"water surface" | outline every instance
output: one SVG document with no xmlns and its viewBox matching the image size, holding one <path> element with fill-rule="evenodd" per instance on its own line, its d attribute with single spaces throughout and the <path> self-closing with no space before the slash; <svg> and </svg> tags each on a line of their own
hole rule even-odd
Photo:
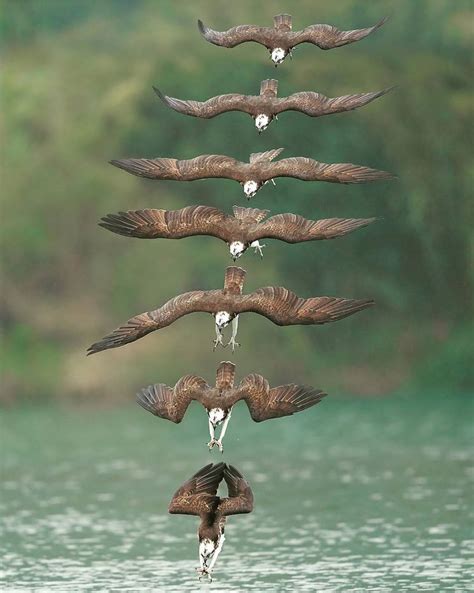
<svg viewBox="0 0 474 593">
<path fill-rule="evenodd" d="M 474 545 L 472 499 L 472 409 L 469 397 L 419 395 L 385 400 L 338 400 L 329 398 L 305 414 L 261 424 L 252 424 L 244 406 L 235 409 L 227 434 L 223 459 L 237 466 L 252 484 L 257 505 L 252 515 L 229 517 L 226 542 L 216 566 L 214 583 L 198 583 L 194 570 L 197 565 L 197 517 L 167 515 L 168 500 L 180 484 L 205 463 L 223 458 L 218 452 L 208 453 L 204 444 L 208 441 L 206 419 L 201 408 L 193 406 L 184 422 L 177 426 L 154 418 L 135 406 L 110 410 L 68 410 L 52 407 L 14 409 L 3 413 L 2 442 L 2 591 L 208 591 L 336 592 L 471 591 Z"/>
</svg>

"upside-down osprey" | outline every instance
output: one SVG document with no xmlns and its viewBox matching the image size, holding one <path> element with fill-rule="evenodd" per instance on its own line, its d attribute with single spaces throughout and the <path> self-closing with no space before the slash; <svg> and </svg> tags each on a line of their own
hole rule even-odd
<svg viewBox="0 0 474 593">
<path fill-rule="evenodd" d="M 327 394 L 318 389 L 303 385 L 289 384 L 271 388 L 268 382 L 263 376 L 256 374 L 248 375 L 234 388 L 235 366 L 232 362 L 224 361 L 217 368 L 215 387 L 211 387 L 203 378 L 195 375 L 188 375 L 181 377 L 173 389 L 164 384 L 155 384 L 141 390 L 137 395 L 137 403 L 146 410 L 159 417 L 180 424 L 191 401 L 198 401 L 207 411 L 210 437 L 208 444 L 209 450 L 216 446 L 223 452 L 223 440 L 231 415 L 233 406 L 240 400 L 244 400 L 248 407 L 252 419 L 257 422 L 288 416 L 306 409 L 320 402 Z M 215 428 L 223 423 L 219 438 L 215 437 Z"/>
<path fill-rule="evenodd" d="M 334 218 L 317 220 L 309 220 L 292 213 L 279 214 L 266 219 L 270 211 L 233 206 L 233 215 L 229 215 L 214 207 L 198 205 L 186 207 L 178 210 L 170 211 L 159 209 L 150 209 L 109 214 L 101 219 L 100 226 L 119 235 L 148 239 L 162 238 L 177 239 L 199 235 L 206 235 L 216 237 L 227 243 L 231 256 L 235 262 L 250 246 L 263 257 L 262 249 L 266 246 L 259 241 L 263 239 L 277 239 L 289 243 L 295 243 L 336 238 L 350 233 L 375 221 L 375 218 L 359 219 Z"/>
<path fill-rule="evenodd" d="M 198 26 L 201 33 L 206 40 L 215 45 L 231 48 L 246 42 L 255 42 L 265 46 L 270 53 L 271 59 L 276 66 L 282 63 L 288 54 L 291 58 L 293 48 L 302 43 L 310 43 L 324 50 L 332 49 L 358 41 L 366 37 L 384 24 L 387 19 L 383 19 L 370 28 L 342 31 L 331 25 L 321 24 L 311 25 L 300 31 L 292 32 L 292 17 L 287 14 L 275 15 L 273 27 L 262 27 L 254 25 L 241 25 L 222 32 L 216 31 L 205 26 L 202 21 L 198 19 Z"/>
<path fill-rule="evenodd" d="M 212 314 L 215 320 L 216 339 L 214 341 L 214 350 L 218 344 L 224 346 L 222 332 L 232 321 L 232 336 L 228 344 L 235 350 L 239 315 L 248 312 L 256 313 L 266 317 L 279 326 L 322 324 L 337 321 L 373 305 L 374 301 L 370 299 L 356 300 L 333 297 L 300 298 L 294 293 L 283 287 L 264 287 L 246 295 L 242 294 L 246 271 L 241 268 L 231 266 L 226 269 L 224 288 L 219 290 L 197 291 L 188 292 L 175 297 L 156 310 L 137 315 L 99 341 L 90 346 L 88 350 L 88 355 L 105 350 L 122 346 L 135 341 L 152 332 L 168 326 L 181 317 L 196 312 L 206 312 Z"/>
<path fill-rule="evenodd" d="M 156 93 L 167 106 L 180 113 L 200 118 L 209 119 L 226 112 L 237 111 L 246 113 L 252 117 L 259 133 L 265 130 L 274 118 L 278 120 L 278 114 L 287 111 L 298 111 L 312 117 L 318 117 L 353 110 L 365 105 L 386 94 L 393 89 L 389 88 L 380 91 L 347 95 L 333 98 L 329 98 L 322 94 L 315 92 L 297 92 L 287 97 L 277 98 L 278 80 L 268 79 L 261 82 L 260 95 L 256 96 L 251 96 L 239 94 L 227 94 L 216 96 L 204 102 L 192 100 L 183 100 L 163 95 L 158 88 L 153 87 Z"/>
<path fill-rule="evenodd" d="M 202 155 L 192 159 L 182 160 L 168 158 L 111 160 L 110 163 L 136 176 L 159 180 L 190 181 L 207 178 L 223 178 L 235 180 L 241 184 L 247 198 L 253 197 L 262 185 L 279 177 L 291 177 L 306 181 L 322 181 L 346 184 L 355 184 L 390 179 L 394 176 L 387 172 L 349 163 L 326 164 L 306 157 L 292 157 L 272 162 L 284 149 L 280 148 L 250 155 L 249 164 L 224 155 Z"/>
<path fill-rule="evenodd" d="M 221 462 L 217 464 L 209 464 L 202 468 L 181 486 L 173 496 L 168 509 L 170 514 L 178 514 L 195 515 L 200 517 L 200 523 L 198 531 L 199 547 L 199 561 L 200 565 L 198 571 L 199 579 L 205 576 L 212 581 L 212 571 L 224 542 L 224 529 L 227 516 L 231 515 L 251 513 L 253 509 L 253 493 L 248 483 L 236 468 Z M 224 498 L 217 496 L 218 487 L 223 478 L 227 484 L 228 496 Z"/>
</svg>

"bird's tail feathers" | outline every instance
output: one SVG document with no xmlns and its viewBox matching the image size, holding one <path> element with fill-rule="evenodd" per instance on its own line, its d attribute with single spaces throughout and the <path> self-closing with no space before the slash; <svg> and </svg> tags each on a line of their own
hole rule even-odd
<svg viewBox="0 0 474 593">
<path fill-rule="evenodd" d="M 274 16 L 274 28 L 279 29 L 287 30 L 291 31 L 292 29 L 292 19 L 291 15 L 287 14 L 281 14 Z"/>
<path fill-rule="evenodd" d="M 216 375 L 216 387 L 219 389 L 230 389 L 234 386 L 235 370 L 235 366 L 232 362 L 228 361 L 222 361 L 219 365 Z"/>
<path fill-rule="evenodd" d="M 277 149 L 273 149 L 268 151 L 257 153 L 251 153 L 249 161 L 252 165 L 253 164 L 265 162 L 269 162 L 275 159 L 285 148 L 279 148 Z"/>
<path fill-rule="evenodd" d="M 239 206 L 233 205 L 233 212 L 236 219 L 242 220 L 246 220 L 250 219 L 256 222 L 260 222 L 266 218 L 270 212 L 269 210 L 264 210 L 253 208 L 247 208 Z"/>
<path fill-rule="evenodd" d="M 230 266 L 226 268 L 225 276 L 224 289 L 232 294 L 241 294 L 243 287 L 246 274 L 245 270 L 239 267 L 234 266 Z"/>
<path fill-rule="evenodd" d="M 260 95 L 266 95 L 277 96 L 278 86 L 278 80 L 274 79 L 266 79 L 261 82 L 260 91 Z"/>
</svg>

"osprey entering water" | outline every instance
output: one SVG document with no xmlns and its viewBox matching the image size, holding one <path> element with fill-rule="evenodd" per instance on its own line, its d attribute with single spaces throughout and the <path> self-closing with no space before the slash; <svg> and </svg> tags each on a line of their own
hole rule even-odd
<svg viewBox="0 0 474 593">
<path fill-rule="evenodd" d="M 224 155 L 202 155 L 193 159 L 181 160 L 167 158 L 111 160 L 111 164 L 137 176 L 159 180 L 190 181 L 207 178 L 223 178 L 235 180 L 240 183 L 247 198 L 252 198 L 262 186 L 278 177 L 292 177 L 306 181 L 324 181 L 333 183 L 356 184 L 390 179 L 394 176 L 387 172 L 349 163 L 326 164 L 306 157 L 293 157 L 272 162 L 282 152 L 283 148 L 279 148 L 260 153 L 252 153 L 248 164 Z"/>
<path fill-rule="evenodd" d="M 207 465 L 201 469 L 188 480 L 176 491 L 169 505 L 169 513 L 176 514 L 196 515 L 200 517 L 200 523 L 198 531 L 199 547 L 199 579 L 205 576 L 212 581 L 212 571 L 224 542 L 224 529 L 227 516 L 232 515 L 250 513 L 253 509 L 253 493 L 248 483 L 235 467 L 222 463 Z M 226 483 L 229 496 L 224 498 L 217 496 L 217 489 L 223 478 Z"/>
<path fill-rule="evenodd" d="M 317 92 L 298 92 L 287 97 L 277 98 L 278 81 L 273 79 L 263 80 L 260 89 L 260 96 L 250 96 L 239 94 L 227 94 L 214 97 L 204 102 L 189 100 L 183 100 L 163 95 L 160 90 L 154 87 L 156 93 L 166 105 L 177 112 L 196 117 L 209 119 L 226 112 L 237 111 L 246 113 L 252 117 L 259 133 L 265 130 L 274 118 L 277 119 L 279 114 L 286 111 L 297 111 L 312 117 L 318 117 L 352 110 L 365 105 L 382 96 L 391 90 L 390 88 L 381 91 L 349 95 L 333 98 L 329 98 Z"/>
<path fill-rule="evenodd" d="M 336 238 L 350 233 L 375 221 L 375 218 L 357 219 L 334 218 L 313 221 L 291 213 L 280 214 L 267 218 L 270 210 L 263 210 L 233 206 L 233 217 L 216 208 L 208 206 L 190 206 L 178 210 L 170 211 L 159 209 L 150 209 L 109 214 L 100 221 L 100 226 L 120 235 L 145 239 L 165 238 L 176 239 L 199 235 L 207 235 L 216 237 L 227 243 L 231 256 L 235 261 L 251 246 L 262 258 L 265 245 L 259 242 L 263 239 L 277 239 L 290 243 L 295 243 Z"/>
<path fill-rule="evenodd" d="M 89 347 L 88 355 L 133 342 L 152 332 L 168 326 L 181 317 L 196 312 L 207 312 L 213 315 L 215 322 L 216 338 L 214 342 L 214 349 L 220 344 L 224 347 L 222 331 L 232 321 L 232 335 L 228 344 L 234 349 L 238 344 L 236 340 L 239 314 L 253 312 L 266 317 L 279 326 L 323 324 L 340 320 L 373 305 L 374 301 L 370 299 L 356 300 L 333 297 L 317 297 L 304 299 L 283 287 L 264 287 L 246 295 L 241 294 L 246 273 L 242 268 L 230 266 L 226 269 L 224 286 L 222 290 L 199 291 L 188 292 L 171 299 L 158 309 L 135 316 L 98 342 Z"/>
<path fill-rule="evenodd" d="M 267 380 L 259 374 L 250 374 L 243 379 L 238 386 L 234 387 L 235 365 L 229 361 L 221 362 L 217 370 L 215 387 L 211 387 L 203 378 L 195 375 L 187 375 L 181 378 L 172 389 L 164 384 L 151 385 L 137 394 L 137 403 L 146 410 L 159 417 L 180 424 L 191 401 L 198 401 L 206 410 L 208 415 L 210 439 L 208 446 L 211 450 L 215 445 L 223 453 L 223 441 L 234 405 L 242 399 L 246 402 L 252 419 L 257 422 L 288 416 L 306 409 L 320 402 L 327 394 L 320 390 L 307 386 L 291 384 L 271 388 Z M 222 424 L 219 438 L 216 438 L 215 429 Z"/>
<path fill-rule="evenodd" d="M 262 27 L 254 25 L 241 25 L 222 32 L 216 31 L 205 26 L 202 21 L 198 19 L 198 26 L 201 33 L 206 40 L 215 45 L 231 48 L 246 42 L 256 42 L 266 47 L 275 66 L 280 65 L 289 54 L 291 58 L 293 48 L 302 43 L 310 43 L 326 50 L 346 45 L 360 40 L 366 37 L 384 24 L 387 19 L 383 19 L 373 26 L 368 28 L 345 31 L 340 31 L 334 26 L 323 24 L 311 25 L 300 31 L 292 32 L 292 17 L 287 14 L 275 15 L 273 27 Z"/>
</svg>

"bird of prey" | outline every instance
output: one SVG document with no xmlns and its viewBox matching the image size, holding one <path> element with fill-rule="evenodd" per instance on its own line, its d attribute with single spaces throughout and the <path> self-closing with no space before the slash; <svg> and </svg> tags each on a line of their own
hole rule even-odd
<svg viewBox="0 0 474 593">
<path fill-rule="evenodd" d="M 231 256 L 235 262 L 250 246 L 262 257 L 265 245 L 259 242 L 263 239 L 277 239 L 290 243 L 295 243 L 336 238 L 350 233 L 375 221 L 375 218 L 357 219 L 334 218 L 317 220 L 309 220 L 291 213 L 279 214 L 266 219 L 270 211 L 234 206 L 232 216 L 214 207 L 193 205 L 177 210 L 150 209 L 109 214 L 101 219 L 100 226 L 117 234 L 145 239 L 165 238 L 176 239 L 198 235 L 207 235 L 219 238 L 228 245 Z"/>
<path fill-rule="evenodd" d="M 221 462 L 217 464 L 209 464 L 202 468 L 181 486 L 173 496 L 168 509 L 170 514 L 178 514 L 195 515 L 200 517 L 200 524 L 198 529 L 199 549 L 199 565 L 198 571 L 199 579 L 206 577 L 212 581 L 212 573 L 215 563 L 224 543 L 224 529 L 227 516 L 231 515 L 251 513 L 253 509 L 253 493 L 248 483 L 239 471 L 234 467 Z M 221 497 L 216 494 L 222 478 L 227 483 L 228 497 Z"/>
<path fill-rule="evenodd" d="M 244 295 L 242 291 L 246 272 L 242 268 L 230 266 L 225 271 L 224 289 L 187 292 L 171 299 L 158 309 L 137 315 L 99 341 L 89 347 L 88 354 L 122 346 L 135 341 L 154 331 L 164 328 L 183 316 L 197 312 L 206 312 L 213 315 L 215 322 L 216 338 L 214 342 L 214 349 L 220 344 L 224 347 L 222 330 L 232 322 L 232 335 L 228 344 L 234 349 L 239 345 L 236 341 L 239 314 L 252 312 L 266 317 L 278 326 L 322 324 L 340 320 L 373 305 L 374 301 L 370 299 L 356 300 L 333 297 L 300 298 L 286 288 L 270 286 L 258 289 L 251 293 Z"/>
<path fill-rule="evenodd" d="M 289 54 L 292 58 L 292 50 L 298 45 L 304 43 L 310 43 L 324 50 L 340 47 L 360 40 L 366 37 L 383 25 L 387 19 L 382 19 L 372 27 L 354 30 L 342 31 L 331 25 L 321 24 L 311 25 L 299 31 L 292 31 L 292 17 L 286 13 L 274 16 L 273 27 L 262 27 L 254 25 L 241 25 L 222 32 L 216 31 L 205 26 L 202 21 L 198 19 L 198 27 L 204 38 L 212 44 L 228 48 L 232 48 L 246 42 L 256 42 L 266 47 L 275 66 L 280 65 Z"/>
<path fill-rule="evenodd" d="M 288 416 L 306 409 L 320 402 L 327 394 L 321 390 L 302 385 L 289 384 L 271 388 L 267 380 L 261 375 L 249 374 L 234 388 L 235 366 L 232 362 L 224 361 L 217 368 L 215 387 L 211 387 L 203 378 L 195 375 L 183 375 L 172 389 L 164 384 L 155 384 L 141 390 L 137 395 L 137 403 L 146 410 L 159 417 L 180 424 L 190 403 L 197 400 L 207 411 L 210 439 L 208 446 L 210 450 L 216 445 L 223 453 L 223 441 L 231 415 L 233 406 L 240 400 L 245 400 L 252 419 L 256 422 Z M 222 424 L 219 439 L 215 435 L 215 429 Z"/>
<path fill-rule="evenodd" d="M 280 148 L 260 153 L 251 153 L 248 164 L 224 155 L 202 155 L 192 159 L 182 160 L 168 158 L 111 160 L 111 164 L 137 176 L 152 179 L 163 180 L 190 181 L 207 178 L 224 178 L 238 181 L 243 187 L 244 193 L 249 200 L 266 183 L 278 177 L 292 177 L 306 181 L 323 181 L 335 183 L 354 184 L 390 179 L 394 176 L 387 172 L 348 163 L 327 164 L 305 157 L 292 157 L 272 162 L 284 149 Z"/>
<path fill-rule="evenodd" d="M 259 133 L 265 130 L 274 118 L 278 120 L 278 114 L 287 111 L 298 111 L 312 117 L 318 117 L 353 110 L 367 104 L 389 92 L 391 88 L 376 92 L 361 93 L 331 98 L 316 92 L 298 92 L 287 97 L 277 98 L 278 81 L 273 79 L 261 81 L 260 96 L 250 96 L 239 94 L 227 94 L 214 97 L 204 102 L 189 100 L 183 100 L 163 95 L 159 89 L 154 87 L 156 93 L 166 105 L 177 112 L 196 117 L 208 119 L 230 111 L 238 111 L 246 113 L 252 117 Z"/>
</svg>

